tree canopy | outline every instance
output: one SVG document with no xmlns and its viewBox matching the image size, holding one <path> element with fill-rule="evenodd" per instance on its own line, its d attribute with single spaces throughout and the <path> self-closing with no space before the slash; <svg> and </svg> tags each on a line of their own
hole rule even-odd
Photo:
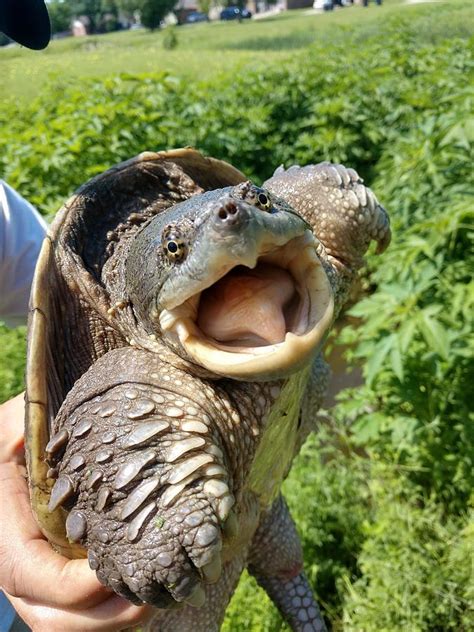
<svg viewBox="0 0 474 632">
<path fill-rule="evenodd" d="M 84 16 L 88 18 L 88 29 L 91 34 L 120 28 L 120 17 L 123 22 L 133 23 L 138 16 L 142 24 L 149 29 L 153 30 L 159 27 L 162 20 L 175 6 L 177 0 L 49 0 L 48 9 L 50 15 L 53 34 L 69 30 L 74 19 Z"/>
</svg>

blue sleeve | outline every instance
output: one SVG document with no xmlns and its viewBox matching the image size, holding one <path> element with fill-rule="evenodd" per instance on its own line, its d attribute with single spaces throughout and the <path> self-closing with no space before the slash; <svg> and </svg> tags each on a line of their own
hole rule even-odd
<svg viewBox="0 0 474 632">
<path fill-rule="evenodd" d="M 32 206 L 8 185 L 0 180 L 0 320 L 12 327 L 26 323 L 30 290 L 36 263 L 46 230 L 45 222 Z"/>
</svg>

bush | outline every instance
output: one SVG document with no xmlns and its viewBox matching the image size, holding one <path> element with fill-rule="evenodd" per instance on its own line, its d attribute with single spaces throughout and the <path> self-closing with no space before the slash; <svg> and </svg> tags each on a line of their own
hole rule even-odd
<svg viewBox="0 0 474 632">
<path fill-rule="evenodd" d="M 176 27 L 168 26 L 164 32 L 163 39 L 163 47 L 168 50 L 172 50 L 176 48 L 179 42 L 178 37 L 176 31 Z"/>
<path fill-rule="evenodd" d="M 439 509 L 433 504 L 422 509 L 409 502 L 391 498 L 386 491 L 379 488 L 378 495 L 381 503 L 373 523 L 367 528 L 363 547 L 358 559 L 362 576 L 354 582 L 347 581 L 347 594 L 344 611 L 344 629 L 350 632 L 381 632 L 408 629 L 412 632 L 424 632 L 425 630 L 467 632 L 474 628 L 474 613 L 471 606 L 474 593 L 472 573 L 472 554 L 474 543 L 474 532 L 471 525 L 461 528 L 457 520 L 444 521 Z"/>
</svg>

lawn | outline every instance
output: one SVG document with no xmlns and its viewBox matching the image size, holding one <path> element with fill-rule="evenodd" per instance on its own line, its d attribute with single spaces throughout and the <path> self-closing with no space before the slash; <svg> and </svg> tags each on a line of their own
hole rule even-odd
<svg viewBox="0 0 474 632">
<path fill-rule="evenodd" d="M 250 67 L 262 67 L 288 59 L 322 38 L 330 44 L 332 28 L 339 26 L 356 29 L 362 26 L 366 28 L 372 24 L 376 27 L 380 19 L 399 11 L 398 2 L 390 2 L 382 7 L 371 6 L 367 9 L 353 7 L 328 13 L 315 13 L 310 10 L 299 10 L 260 20 L 249 20 L 242 23 L 215 22 L 185 26 L 177 28 L 178 46 L 173 50 L 166 50 L 163 46 L 164 31 L 149 32 L 140 30 L 79 38 L 70 38 L 53 41 L 45 51 L 34 52 L 18 47 L 0 49 L 0 65 L 2 76 L 2 93 L 16 99 L 31 99 L 41 91 L 47 90 L 48 84 L 66 80 L 71 81 L 91 76 L 105 77 L 115 73 L 136 73 L 165 71 L 190 81 L 208 80 L 227 72 L 244 73 Z M 412 11 L 412 7 L 408 5 L 403 10 Z"/>
</svg>

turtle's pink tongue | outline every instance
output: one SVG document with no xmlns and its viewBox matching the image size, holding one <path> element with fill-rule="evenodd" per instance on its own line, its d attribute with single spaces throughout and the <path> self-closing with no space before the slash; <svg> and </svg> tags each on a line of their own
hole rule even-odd
<svg viewBox="0 0 474 632">
<path fill-rule="evenodd" d="M 222 342 L 238 344 L 275 344 L 284 340 L 286 332 L 284 309 L 294 294 L 294 284 L 291 276 L 286 270 L 267 264 L 260 264 L 253 270 L 239 266 L 232 271 L 202 294 L 199 307 L 198 326 L 205 335 Z"/>
</svg>

